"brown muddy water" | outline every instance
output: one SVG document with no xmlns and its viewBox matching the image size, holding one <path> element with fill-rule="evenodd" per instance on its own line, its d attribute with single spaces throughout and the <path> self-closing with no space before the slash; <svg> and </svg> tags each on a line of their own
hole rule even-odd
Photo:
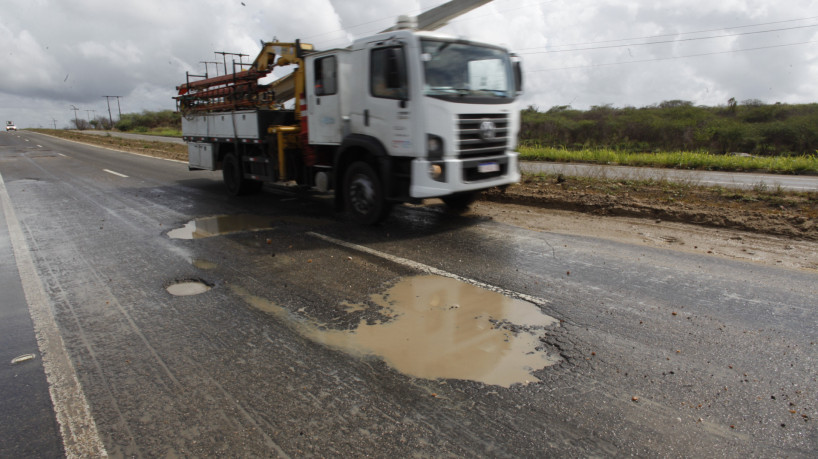
<svg viewBox="0 0 818 459">
<path fill-rule="evenodd" d="M 275 316 L 309 339 L 358 357 L 378 357 L 396 370 L 409 376 L 427 379 L 460 379 L 507 387 L 516 383 L 526 384 L 538 380 L 531 372 L 557 363 L 561 358 L 545 353 L 539 338 L 548 332 L 546 328 L 556 323 L 555 319 L 542 313 L 535 304 L 516 299 L 451 278 L 432 275 L 404 277 L 386 288 L 384 292 L 371 295 L 371 302 L 359 305 L 344 302 L 339 305 L 339 313 L 346 314 L 370 310 L 379 312 L 385 319 L 372 324 L 362 319 L 354 330 L 334 330 L 312 319 L 299 317 L 272 301 L 255 296 L 237 286 L 233 289 L 251 305 Z"/>
<path fill-rule="evenodd" d="M 166 234 L 173 239 L 198 239 L 243 232 L 259 231 L 273 228 L 273 222 L 271 218 L 261 216 L 245 214 L 239 214 L 237 215 L 228 215 L 205 217 L 193 220 L 184 225 L 183 227 L 171 230 Z"/>
</svg>

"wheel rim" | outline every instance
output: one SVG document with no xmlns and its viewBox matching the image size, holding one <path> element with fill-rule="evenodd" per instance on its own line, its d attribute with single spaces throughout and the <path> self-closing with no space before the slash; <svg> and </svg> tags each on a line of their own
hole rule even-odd
<svg viewBox="0 0 818 459">
<path fill-rule="evenodd" d="M 350 183 L 350 189 L 349 193 L 351 206 L 355 212 L 365 215 L 371 212 L 374 205 L 374 197 L 375 193 L 374 186 L 370 178 L 362 174 L 356 174 Z"/>
</svg>

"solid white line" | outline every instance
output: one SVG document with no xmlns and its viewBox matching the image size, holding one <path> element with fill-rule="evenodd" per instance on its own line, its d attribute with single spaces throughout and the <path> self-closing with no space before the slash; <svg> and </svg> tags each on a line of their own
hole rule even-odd
<svg viewBox="0 0 818 459">
<path fill-rule="evenodd" d="M 128 178 L 128 176 L 117 172 L 106 169 L 102 169 L 106 172 L 123 178 Z"/>
<path fill-rule="evenodd" d="M 548 301 L 541 298 L 509 290 L 442 270 L 422 263 L 396 256 L 363 246 L 333 238 L 325 235 L 313 232 L 308 232 L 307 234 L 331 243 L 379 257 L 398 264 L 426 273 L 451 278 L 511 297 L 521 299 L 539 305 L 546 305 Z"/>
<path fill-rule="evenodd" d="M 44 369 L 49 386 L 49 390 L 67 457 L 107 457 L 107 452 L 100 438 L 86 398 L 67 353 L 52 311 L 50 302 L 33 262 L 20 224 L 16 217 L 12 203 L 0 174 L 0 198 L 6 219 L 19 274 L 33 324 Z"/>
</svg>

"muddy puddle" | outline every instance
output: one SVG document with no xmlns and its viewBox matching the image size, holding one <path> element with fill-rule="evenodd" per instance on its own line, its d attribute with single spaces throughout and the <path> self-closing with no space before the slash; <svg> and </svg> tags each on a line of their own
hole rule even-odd
<svg viewBox="0 0 818 459">
<path fill-rule="evenodd" d="M 544 328 L 555 323 L 555 319 L 542 313 L 535 305 L 453 279 L 431 275 L 404 278 L 380 294 L 374 294 L 367 305 L 341 303 L 341 313 L 359 313 L 365 310 L 377 310 L 383 319 L 372 323 L 362 319 L 354 330 L 332 330 L 314 320 L 298 318 L 285 309 L 268 300 L 254 296 L 238 288 L 234 288 L 248 303 L 285 321 L 301 334 L 309 339 L 360 357 L 376 356 L 393 368 L 409 376 L 427 379 L 461 379 L 508 387 L 512 384 L 538 381 L 532 372 L 558 362 L 560 357 L 550 355 L 541 349 L 540 336 L 545 334 Z"/>
<path fill-rule="evenodd" d="M 167 233 L 168 237 L 175 239 L 198 239 L 243 232 L 248 232 L 265 230 L 273 228 L 273 222 L 271 218 L 254 215 L 242 214 L 237 215 L 229 215 L 205 217 L 190 221 L 182 227 L 172 230 Z"/>
</svg>

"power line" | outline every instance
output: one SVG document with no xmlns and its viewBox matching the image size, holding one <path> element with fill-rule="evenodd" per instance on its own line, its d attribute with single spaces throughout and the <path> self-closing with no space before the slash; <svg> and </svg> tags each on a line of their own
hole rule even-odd
<svg viewBox="0 0 818 459">
<path fill-rule="evenodd" d="M 526 73 L 535 73 L 562 70 L 582 69 L 600 67 L 641 63 L 681 59 L 733 53 L 754 51 L 761 50 L 818 43 L 818 41 L 808 41 L 806 42 L 792 43 L 759 47 L 725 51 L 704 53 L 681 56 L 668 57 L 664 58 L 656 58 L 640 60 L 607 63 L 586 65 L 582 66 L 566 67 L 543 69 L 526 71 Z"/>
<path fill-rule="evenodd" d="M 807 28 L 818 27 L 818 24 L 811 24 L 813 25 L 799 26 L 759 31 L 746 32 L 731 34 L 716 36 L 688 38 L 641 43 L 633 43 L 616 45 L 612 45 L 572 49 L 529 52 L 520 52 L 517 54 L 527 55 L 582 51 L 602 49 L 620 48 L 625 47 L 642 46 L 693 41 L 714 39 L 731 37 L 758 34 L 800 29 Z"/>
<path fill-rule="evenodd" d="M 657 38 L 704 33 L 716 32 L 724 30 L 729 30 L 762 26 L 802 21 L 810 20 L 818 18 L 818 16 L 811 17 L 753 24 L 740 26 L 726 27 L 696 31 L 657 35 L 607 40 L 557 45 L 553 45 L 559 47 L 591 45 L 624 41 L 648 39 Z M 538 49 L 542 49 L 542 47 L 535 47 L 531 48 L 525 48 L 519 49 L 516 51 L 524 51 Z"/>
</svg>

